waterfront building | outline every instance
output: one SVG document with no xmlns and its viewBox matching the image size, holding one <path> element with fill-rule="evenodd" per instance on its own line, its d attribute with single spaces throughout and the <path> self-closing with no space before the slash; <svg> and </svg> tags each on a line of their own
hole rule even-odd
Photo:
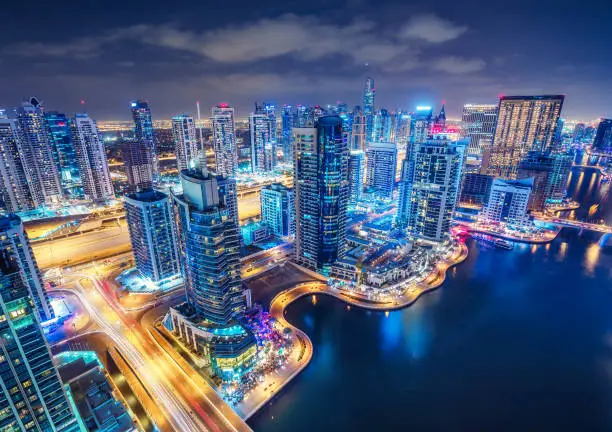
<svg viewBox="0 0 612 432">
<path fill-rule="evenodd" d="M 491 189 L 486 206 L 483 211 L 483 215 L 486 222 L 491 223 L 504 223 L 511 227 L 520 228 L 527 224 L 529 220 L 527 212 L 531 191 L 533 184 L 533 178 L 518 180 L 511 180 L 495 179 L 492 184 Z"/>
<path fill-rule="evenodd" d="M 337 116 L 327 116 L 319 118 L 315 128 L 294 128 L 295 185 L 296 231 L 296 259 L 299 264 L 326 274 L 330 274 L 333 263 L 345 254 L 346 222 L 346 211 L 348 203 L 348 168 L 349 150 L 342 131 L 342 120 Z"/>
<path fill-rule="evenodd" d="M 137 269 L 141 277 L 148 281 L 159 284 L 179 278 L 181 274 L 177 236 L 175 230 L 173 214 L 170 201 L 167 195 L 161 192 L 150 189 L 129 194 L 124 197 L 124 201 L 131 243 Z"/>
<path fill-rule="evenodd" d="M 517 172 L 517 179 L 533 178 L 533 181 L 528 208 L 532 211 L 543 212 L 547 204 L 552 203 L 559 203 L 565 198 L 567 181 L 570 173 L 573 159 L 571 154 L 564 153 L 544 154 L 537 152 L 530 152 L 520 161 Z"/>
<path fill-rule="evenodd" d="M 153 168 L 151 158 L 151 153 L 142 140 L 127 140 L 122 145 L 122 152 L 124 165 L 128 181 L 128 185 L 127 192 L 134 192 L 148 189 L 152 187 L 153 179 Z"/>
<path fill-rule="evenodd" d="M 131 109 L 134 126 L 135 139 L 140 142 L 140 148 L 146 149 L 151 166 L 152 176 L 152 181 L 156 183 L 159 179 L 159 156 L 157 150 L 157 143 L 153 128 L 151 111 L 148 102 L 143 100 L 136 100 L 131 103 Z"/>
<path fill-rule="evenodd" d="M 280 183 L 274 183 L 261 188 L 261 214 L 262 222 L 266 224 L 269 228 L 270 233 L 279 237 L 284 237 L 291 236 L 295 234 L 294 194 L 292 189 L 287 187 Z"/>
<path fill-rule="evenodd" d="M 351 150 L 349 157 L 348 179 L 349 187 L 349 205 L 354 206 L 360 201 L 362 195 L 364 183 L 365 152 L 359 150 Z"/>
<path fill-rule="evenodd" d="M 463 155 L 462 143 L 450 140 L 446 135 L 440 135 L 435 138 L 416 144 L 413 159 L 404 164 L 404 171 L 402 177 L 403 188 L 398 205 L 398 215 L 395 223 L 401 228 L 405 228 L 408 234 L 415 238 L 433 241 L 442 241 L 449 235 L 452 217 L 458 195 Z"/>
<path fill-rule="evenodd" d="M 468 156 L 472 156 L 478 158 L 482 158 L 484 144 L 492 142 L 497 118 L 497 112 L 498 106 L 493 104 L 467 104 L 463 106 L 462 121 L 465 135 L 469 141 L 467 152 Z"/>
<path fill-rule="evenodd" d="M 395 143 L 387 142 L 378 142 L 376 143 L 369 143 L 366 154 L 367 158 L 366 181 L 366 187 L 371 188 L 376 191 L 379 196 L 387 198 L 392 197 L 395 185 L 395 181 L 397 162 L 397 147 Z"/>
<path fill-rule="evenodd" d="M 13 214 L 0 216 L 0 253 L 8 254 L 15 262 L 18 267 L 21 278 L 28 289 L 35 308 L 40 318 L 41 323 L 54 318 L 54 313 L 49 301 L 48 296 L 44 288 L 44 284 L 28 238 L 21 220 L 19 217 Z"/>
<path fill-rule="evenodd" d="M 368 77 L 365 81 L 364 87 L 363 98 L 363 113 L 365 117 L 365 131 L 366 141 L 371 141 L 373 132 L 373 124 L 375 112 L 375 93 L 374 78 Z"/>
<path fill-rule="evenodd" d="M 240 234 L 228 205 L 229 196 L 221 185 L 223 177 L 206 171 L 193 169 L 181 171 L 182 194 L 172 194 L 175 206 L 185 279 L 186 303 L 170 310 L 165 321 L 166 326 L 203 357 L 209 359 L 214 373 L 226 380 L 237 378 L 252 364 L 257 350 L 253 334 L 241 324 L 247 305 L 241 281 L 240 256 Z"/>
<path fill-rule="evenodd" d="M 81 197 L 83 193 L 79 165 L 70 130 L 70 122 L 66 114 L 53 111 L 44 113 L 44 118 L 48 136 L 53 152 L 54 159 L 61 181 L 63 192 L 66 196 Z"/>
<path fill-rule="evenodd" d="M 21 107 L 16 110 L 16 117 L 23 145 L 20 151 L 23 166 L 26 171 L 26 178 L 34 185 L 30 188 L 35 206 L 37 207 L 47 204 L 55 204 L 61 202 L 63 195 L 58 170 L 54 160 L 53 153 L 45 124 L 43 109 L 37 98 L 32 97 L 28 102 L 24 102 Z"/>
<path fill-rule="evenodd" d="M 9 212 L 15 212 L 31 210 L 37 206 L 44 203 L 35 201 L 39 196 L 36 190 L 31 190 L 36 188 L 36 184 L 30 178 L 30 170 L 25 167 L 24 154 L 21 150 L 25 145 L 23 137 L 15 119 L 0 118 L 0 207 Z"/>
<path fill-rule="evenodd" d="M 350 145 L 349 146 L 350 150 L 354 150 L 365 151 L 366 147 L 366 118 L 360 106 L 355 106 L 352 113 L 352 128 Z"/>
<path fill-rule="evenodd" d="M 23 272 L 16 256 L 5 249 L 0 254 L 0 306 L 1 310 L 0 333 L 2 337 L 0 371 L 1 376 L 0 385 L 0 431 L 42 431 L 75 432 L 80 430 L 66 393 L 52 360 L 50 349 L 45 340 L 39 316 L 36 312 L 28 285 L 23 278 Z"/>
<path fill-rule="evenodd" d="M 226 205 L 230 213 L 230 217 L 237 227 L 239 226 L 236 185 L 235 180 L 238 168 L 234 118 L 234 108 L 225 103 L 223 103 L 212 108 L 212 123 L 213 141 L 215 157 L 216 173 L 224 178 L 227 190 L 227 201 Z"/>
<path fill-rule="evenodd" d="M 498 117 L 489 158 L 487 174 L 506 179 L 516 179 L 519 162 L 531 151 L 545 153 L 550 152 L 554 146 L 554 138 L 564 99 L 563 94 L 553 96 L 502 96 L 499 102 Z"/>
<path fill-rule="evenodd" d="M 102 202 L 107 200 L 114 199 L 114 191 L 109 171 L 105 148 L 103 142 L 100 138 L 95 122 L 86 113 L 77 113 L 70 123 L 73 140 L 77 159 L 82 180 L 85 197 L 90 200 Z"/>
<path fill-rule="evenodd" d="M 606 155 L 612 155 L 612 119 L 608 119 L 602 118 L 598 126 L 593 142 L 592 147 L 595 152 L 602 153 Z"/>
<path fill-rule="evenodd" d="M 175 150 L 177 163 L 177 168 L 179 172 L 185 169 L 192 168 L 198 164 L 202 151 L 199 143 L 193 116 L 188 114 L 181 114 L 172 118 L 172 133 L 175 146 Z"/>
<path fill-rule="evenodd" d="M 464 204 L 480 205 L 481 206 L 485 204 L 490 192 L 491 186 L 493 181 L 493 177 L 484 174 L 474 173 L 465 173 L 462 177 L 462 183 L 459 201 Z"/>
</svg>

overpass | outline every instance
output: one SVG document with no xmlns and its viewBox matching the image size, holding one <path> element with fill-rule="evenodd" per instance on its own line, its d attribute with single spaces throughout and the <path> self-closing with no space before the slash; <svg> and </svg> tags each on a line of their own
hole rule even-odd
<svg viewBox="0 0 612 432">
<path fill-rule="evenodd" d="M 612 226 L 604 224 L 598 224 L 564 218 L 550 217 L 540 215 L 537 219 L 541 221 L 553 223 L 560 226 L 575 228 L 582 230 L 588 230 L 600 232 L 606 234 L 612 234 Z"/>
</svg>

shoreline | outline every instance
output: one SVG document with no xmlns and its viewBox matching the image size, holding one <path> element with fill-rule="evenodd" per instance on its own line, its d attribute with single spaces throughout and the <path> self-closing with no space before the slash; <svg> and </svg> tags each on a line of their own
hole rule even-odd
<svg viewBox="0 0 612 432">
<path fill-rule="evenodd" d="M 277 294 L 270 302 L 270 314 L 282 328 L 289 328 L 295 343 L 301 345 L 302 349 L 297 352 L 297 356 L 292 353 L 291 360 L 295 365 L 293 371 L 275 389 L 272 395 L 247 411 L 240 409 L 244 414 L 245 421 L 252 417 L 264 406 L 278 396 L 281 390 L 292 381 L 299 373 L 303 371 L 310 362 L 313 354 L 313 344 L 309 337 L 300 329 L 289 322 L 285 317 L 285 309 L 292 303 L 304 296 L 320 294 L 331 296 L 350 305 L 364 309 L 382 312 L 401 309 L 411 306 L 422 296 L 441 287 L 446 279 L 448 270 L 464 261 L 467 257 L 469 252 L 465 243 L 461 243 L 453 256 L 438 263 L 435 270 L 427 276 L 424 280 L 405 290 L 405 294 L 399 299 L 392 301 L 383 301 L 363 300 L 353 295 L 331 288 L 323 282 L 309 282 L 298 284 Z"/>
<path fill-rule="evenodd" d="M 520 243 L 533 244 L 544 244 L 552 242 L 559 234 L 562 228 L 559 228 L 555 231 L 550 231 L 551 234 L 548 237 L 540 239 L 533 239 L 514 236 L 500 233 L 493 231 L 488 230 L 481 228 L 468 225 L 470 233 L 479 233 L 492 236 L 493 237 L 500 238 L 511 241 Z"/>
</svg>

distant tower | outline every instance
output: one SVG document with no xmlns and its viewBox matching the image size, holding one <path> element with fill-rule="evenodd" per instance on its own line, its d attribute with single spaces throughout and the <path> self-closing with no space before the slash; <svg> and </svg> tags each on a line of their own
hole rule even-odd
<svg viewBox="0 0 612 432">
<path fill-rule="evenodd" d="M 30 243 L 20 218 L 13 214 L 0 216 L 0 254 L 4 253 L 10 255 L 15 261 L 24 284 L 27 286 L 37 312 L 43 322 L 51 319 L 55 316 L 47 296 L 37 263 L 31 249 Z"/>
<path fill-rule="evenodd" d="M 363 111 L 365 118 L 365 131 L 366 141 L 372 140 L 373 128 L 373 123 L 375 112 L 375 95 L 374 78 L 368 77 L 365 81 L 363 97 Z"/>
<path fill-rule="evenodd" d="M 249 115 L 249 126 L 251 149 L 251 168 L 253 173 L 260 173 L 269 171 L 271 167 L 269 160 L 266 156 L 266 146 L 270 146 L 270 132 L 269 119 L 266 113 L 256 103 L 256 108 L 255 112 Z"/>
<path fill-rule="evenodd" d="M 331 267 L 337 259 L 344 256 L 346 245 L 346 213 L 349 193 L 348 170 L 349 150 L 342 131 L 342 119 L 337 116 L 326 116 L 318 119 L 315 128 L 294 128 L 294 136 L 296 223 L 296 259 L 300 264 L 327 274 L 331 274 Z"/>
<path fill-rule="evenodd" d="M 593 143 L 592 147 L 596 152 L 600 152 L 608 155 L 612 155 L 612 119 L 601 119 L 599 124 L 597 130 Z"/>
<path fill-rule="evenodd" d="M 292 131 L 297 113 L 296 109 L 289 105 L 284 105 L 282 110 L 281 119 L 282 138 L 283 154 L 283 162 L 293 164 L 293 154 Z"/>
<path fill-rule="evenodd" d="M 66 114 L 53 111 L 44 113 L 45 124 L 53 152 L 54 158 L 61 181 L 62 188 L 64 195 L 78 197 L 82 195 L 81 187 L 82 183 L 74 145 L 70 131 L 70 123 Z"/>
<path fill-rule="evenodd" d="M 147 101 L 137 100 L 131 103 L 132 116 L 135 127 L 135 139 L 141 143 L 141 148 L 146 148 L 151 165 L 153 178 L 153 182 L 157 182 L 159 179 L 159 166 L 156 141 L 153 128 L 151 111 Z"/>
<path fill-rule="evenodd" d="M 365 151 L 366 147 L 366 118 L 360 106 L 355 106 L 352 113 L 352 119 L 353 117 L 352 126 L 351 141 L 349 146 L 351 150 L 356 150 Z"/>
<path fill-rule="evenodd" d="M 212 125 L 215 157 L 217 174 L 221 176 L 225 177 L 226 186 L 228 195 L 226 204 L 231 218 L 238 228 L 239 224 L 237 201 L 237 195 L 235 178 L 238 171 L 237 150 L 235 136 L 234 113 L 234 109 L 227 104 L 224 103 L 212 108 Z"/>
<path fill-rule="evenodd" d="M 354 206 L 358 203 L 361 198 L 363 189 L 364 181 L 363 177 L 365 168 L 365 155 L 363 151 L 359 150 L 350 150 L 348 176 L 349 190 L 349 205 Z"/>
<path fill-rule="evenodd" d="M 23 164 L 29 182 L 36 186 L 31 187 L 34 203 L 36 207 L 46 204 L 59 203 L 63 196 L 58 170 L 54 160 L 53 153 L 45 125 L 43 109 L 38 99 L 32 97 L 29 102 L 24 102 L 21 107 L 16 110 L 17 121 L 24 144 L 21 150 Z"/>
<path fill-rule="evenodd" d="M 469 139 L 467 154 L 474 157 L 481 158 L 483 154 L 483 143 L 491 144 L 493 140 L 493 135 L 497 118 L 497 105 L 491 104 L 467 104 L 463 106 L 462 121 L 466 137 Z"/>
<path fill-rule="evenodd" d="M 388 198 L 392 197 L 394 189 L 397 163 L 397 147 L 395 143 L 383 142 L 377 143 L 369 143 L 367 150 L 367 154 L 366 186 L 375 190 L 378 195 L 382 197 Z"/>
<path fill-rule="evenodd" d="M 106 156 L 106 151 L 103 143 L 99 136 L 96 124 L 87 114 L 83 113 L 75 116 L 71 121 L 71 130 L 84 189 L 85 195 L 88 198 L 95 201 L 102 201 L 114 199 L 114 191 L 111 179 Z"/>
<path fill-rule="evenodd" d="M 502 96 L 499 101 L 498 116 L 488 164 L 487 174 L 506 179 L 516 179 L 519 162 L 531 151 L 545 153 L 553 150 L 554 138 L 564 99 L 564 95 L 554 95 L 552 96 Z"/>
<path fill-rule="evenodd" d="M 123 142 L 122 149 L 123 159 L 127 177 L 128 177 L 128 192 L 142 191 L 152 187 L 153 177 L 153 170 L 151 156 L 149 150 L 141 140 L 131 140 Z"/>
<path fill-rule="evenodd" d="M 23 272 L 16 257 L 5 250 L 0 252 L 0 306 L 3 318 L 0 323 L 2 368 L 0 399 L 0 429 L 4 431 L 42 431 L 75 432 L 81 430 L 53 362 L 50 350 L 45 340 L 39 317 L 32 306 L 33 298 L 23 277 Z"/>
<path fill-rule="evenodd" d="M 186 114 L 181 114 L 172 118 L 172 131 L 176 154 L 177 161 L 177 165 L 179 172 L 185 169 L 193 168 L 198 165 L 200 156 L 203 150 L 199 145 L 193 116 Z"/>
<path fill-rule="evenodd" d="M 26 144 L 19 128 L 17 120 L 4 118 L 0 118 L 0 207 L 9 212 L 15 212 L 31 210 L 39 204 L 33 200 L 39 196 L 36 190 L 36 184 L 31 180 L 30 175 L 32 171 L 26 168 L 27 161 L 24 154 L 21 150 Z"/>
</svg>

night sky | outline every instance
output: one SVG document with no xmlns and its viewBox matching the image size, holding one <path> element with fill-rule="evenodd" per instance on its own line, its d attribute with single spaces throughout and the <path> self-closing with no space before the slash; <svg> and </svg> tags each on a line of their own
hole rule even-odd
<svg viewBox="0 0 612 432">
<path fill-rule="evenodd" d="M 377 107 L 412 109 L 417 103 L 437 106 L 446 99 L 448 116 L 458 117 L 462 103 L 495 103 L 499 94 L 567 94 L 563 117 L 589 119 L 612 114 L 612 42 L 611 5 L 607 1 L 525 0 L 503 1 L 450 0 L 424 1 L 322 0 L 250 1 L 147 1 L 3 1 L 0 17 L 0 106 L 10 108 L 31 95 L 39 96 L 47 108 L 73 112 L 81 109 L 80 100 L 86 99 L 86 109 L 98 120 L 129 119 L 129 99 L 148 98 L 155 118 L 167 118 L 179 112 L 193 112 L 198 99 L 207 115 L 212 105 L 224 100 L 237 108 L 239 118 L 248 114 L 254 100 L 272 100 L 278 103 L 327 104 L 343 101 L 350 105 L 361 104 L 364 77 L 370 73 L 376 80 Z"/>
</svg>

